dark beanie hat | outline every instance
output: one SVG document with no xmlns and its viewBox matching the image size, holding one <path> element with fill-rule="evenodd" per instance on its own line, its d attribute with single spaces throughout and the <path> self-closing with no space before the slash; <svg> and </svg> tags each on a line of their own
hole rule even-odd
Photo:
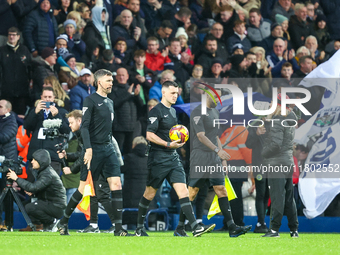
<svg viewBox="0 0 340 255">
<path fill-rule="evenodd" d="M 281 26 L 281 25 L 277 23 L 273 23 L 271 26 L 271 31 L 273 31 L 277 26 Z"/>
<path fill-rule="evenodd" d="M 65 62 L 66 62 L 72 58 L 75 58 L 75 55 L 71 53 L 67 53 L 63 55 L 63 58 Z"/>
<path fill-rule="evenodd" d="M 43 1 L 45 0 L 39 0 L 39 6 Z M 48 0 L 49 2 L 51 1 L 49 0 Z"/>
<path fill-rule="evenodd" d="M 322 15 L 317 15 L 316 22 L 315 20 L 316 24 L 321 21 L 323 21 L 327 22 L 327 20 L 326 16 L 321 14 Z"/>
<path fill-rule="evenodd" d="M 230 64 L 231 63 L 233 67 L 235 67 L 239 66 L 240 63 L 244 60 L 245 56 L 243 55 L 235 54 L 237 55 L 233 55 L 230 60 Z"/>
<path fill-rule="evenodd" d="M 44 59 L 45 59 L 54 54 L 55 52 L 53 48 L 47 47 L 43 49 L 41 53 L 41 57 Z"/>
<path fill-rule="evenodd" d="M 126 44 L 126 39 L 123 37 L 118 37 L 115 42 L 114 45 L 115 45 L 120 41 L 124 41 Z"/>
<path fill-rule="evenodd" d="M 212 62 L 211 66 L 217 63 L 218 63 L 222 66 L 223 66 L 223 62 L 222 59 L 218 58 L 214 58 Z"/>
</svg>

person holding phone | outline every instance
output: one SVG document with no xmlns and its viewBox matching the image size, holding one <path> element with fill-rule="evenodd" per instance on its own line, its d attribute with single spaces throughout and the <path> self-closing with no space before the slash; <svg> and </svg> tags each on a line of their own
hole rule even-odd
<svg viewBox="0 0 340 255">
<path fill-rule="evenodd" d="M 32 137 L 29 148 L 27 157 L 29 161 L 31 161 L 33 152 L 39 149 L 46 149 L 50 153 L 51 159 L 51 165 L 54 170 L 59 174 L 60 174 L 62 170 L 61 159 L 59 159 L 55 146 L 57 143 L 62 143 L 64 138 L 60 137 L 48 138 L 44 133 L 43 121 L 49 119 L 61 119 L 61 125 L 58 127 L 56 127 L 61 134 L 69 134 L 70 130 L 66 116 L 67 111 L 63 108 L 59 108 L 54 102 L 55 98 L 55 94 L 52 87 L 44 87 L 41 96 L 41 100 L 37 103 L 36 107 L 31 110 L 28 114 L 24 121 L 24 127 L 28 132 L 32 132 Z"/>
</svg>

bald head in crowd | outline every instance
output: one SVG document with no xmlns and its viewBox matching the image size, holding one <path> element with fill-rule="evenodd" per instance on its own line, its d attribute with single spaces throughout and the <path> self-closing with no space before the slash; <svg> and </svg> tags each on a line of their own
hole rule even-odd
<svg viewBox="0 0 340 255">
<path fill-rule="evenodd" d="M 120 15 L 120 21 L 121 25 L 128 29 L 129 29 L 130 26 L 133 20 L 132 12 L 130 10 L 126 9 L 122 11 Z"/>
</svg>

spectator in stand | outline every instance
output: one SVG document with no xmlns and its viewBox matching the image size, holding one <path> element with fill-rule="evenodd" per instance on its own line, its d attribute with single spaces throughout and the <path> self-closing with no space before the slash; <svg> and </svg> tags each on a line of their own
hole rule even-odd
<svg viewBox="0 0 340 255">
<path fill-rule="evenodd" d="M 20 31 L 15 27 L 11 27 L 8 31 L 8 36 L 7 45 L 0 47 L 0 68 L 1 78 L 0 95 L 2 99 L 5 99 L 11 102 L 13 106 L 13 111 L 23 117 L 26 111 L 26 107 L 31 105 L 30 99 L 29 88 L 31 65 L 31 54 L 27 47 L 19 42 L 20 36 Z"/>
<path fill-rule="evenodd" d="M 249 51 L 251 47 L 251 43 L 247 37 L 245 33 L 246 31 L 245 22 L 238 20 L 236 21 L 235 21 L 233 29 L 234 29 L 234 35 L 231 36 L 227 41 L 227 49 L 229 54 L 233 53 L 232 52 L 232 49 L 235 44 L 239 43 L 243 45 L 243 49 L 245 53 Z"/>
<path fill-rule="evenodd" d="M 176 32 L 179 27 L 184 27 L 184 29 L 189 22 L 190 24 L 190 20 L 192 13 L 190 9 L 186 7 L 183 7 L 178 11 L 176 13 L 170 21 L 172 22 L 174 30 L 173 28 L 172 36 L 173 34 L 174 36 Z"/>
<path fill-rule="evenodd" d="M 286 61 L 290 62 L 293 66 L 294 71 L 300 70 L 299 69 L 299 67 L 297 63 L 295 58 L 295 54 L 294 50 L 287 50 L 285 44 L 286 43 L 280 38 L 275 40 L 273 47 L 273 51 L 269 53 L 266 58 L 271 68 L 272 77 L 274 78 L 278 78 L 281 76 L 281 72 L 282 66 Z"/>
<path fill-rule="evenodd" d="M 276 14 L 275 16 L 275 20 L 277 24 L 278 24 L 282 27 L 283 33 L 283 38 L 284 38 L 288 41 L 290 41 L 291 40 L 289 32 L 288 33 L 289 22 L 288 18 L 280 14 Z"/>
<path fill-rule="evenodd" d="M 110 99 L 114 101 L 115 120 L 113 126 L 113 135 L 117 141 L 121 151 L 123 155 L 130 153 L 132 148 L 133 132 L 136 126 L 138 118 L 137 113 L 137 109 L 143 106 L 143 102 L 140 96 L 140 84 L 132 84 L 128 83 L 129 78 L 129 74 L 125 68 L 118 68 L 117 73 L 116 80 L 111 93 L 107 95 Z"/>
<path fill-rule="evenodd" d="M 94 51 L 95 47 L 99 46 L 100 52 L 101 54 L 103 50 L 107 49 L 111 49 L 111 45 L 110 36 L 110 27 L 106 25 L 107 20 L 106 15 L 107 11 L 105 7 L 100 6 L 96 6 L 91 9 L 92 15 L 92 21 L 89 21 L 84 29 L 83 37 L 82 38 L 85 43 L 87 47 L 91 47 Z"/>
<path fill-rule="evenodd" d="M 243 46 L 242 44 L 238 43 L 239 44 L 235 44 L 233 47 L 232 51 L 232 55 L 244 55 Z"/>
<path fill-rule="evenodd" d="M 116 41 L 113 46 L 113 50 L 115 58 L 115 63 L 120 66 L 123 67 L 131 66 L 132 62 L 132 54 L 131 50 L 128 50 L 127 42 L 125 38 L 123 37 L 118 37 Z"/>
<path fill-rule="evenodd" d="M 50 153 L 52 162 L 51 161 L 51 165 L 58 174 L 61 174 L 62 168 L 61 160 L 59 158 L 54 144 L 62 143 L 65 138 L 59 137 L 55 137 L 52 139 L 49 137 L 42 134 L 43 121 L 47 119 L 62 119 L 61 125 L 57 130 L 62 134 L 69 134 L 70 130 L 66 116 L 67 111 L 65 109 L 59 108 L 59 106 L 52 104 L 48 107 L 46 107 L 46 102 L 54 103 L 55 97 L 54 90 L 50 87 L 44 87 L 41 96 L 41 100 L 38 102 L 36 107 L 31 109 L 24 121 L 24 127 L 28 132 L 32 132 L 32 137 L 29 148 L 27 157 L 29 161 L 31 161 L 33 152 L 39 149 L 46 149 Z"/>
<path fill-rule="evenodd" d="M 217 58 L 213 60 L 212 65 L 210 69 L 210 73 L 207 78 L 213 78 L 215 83 L 221 83 L 224 76 L 224 74 L 222 64 L 223 64 L 222 59 L 218 58 Z"/>
<path fill-rule="evenodd" d="M 146 0 L 148 1 L 144 1 L 141 3 L 141 7 L 145 15 L 145 25 L 147 30 L 149 31 L 154 29 L 160 26 L 167 10 L 167 9 L 162 3 L 162 1 L 154 0 Z"/>
<path fill-rule="evenodd" d="M 336 0 L 332 1 L 320 1 L 320 5 L 323 10 L 324 13 L 327 18 L 327 23 L 330 35 L 332 40 L 337 40 L 339 39 L 340 29 L 340 22 L 339 18 L 340 8 L 340 0 Z"/>
<path fill-rule="evenodd" d="M 316 36 L 318 40 L 319 44 L 318 50 L 321 51 L 325 50 L 326 45 L 331 41 L 330 35 L 328 31 L 327 23 L 327 19 L 325 15 L 318 15 L 315 21 L 315 22 L 314 28 Z"/>
<path fill-rule="evenodd" d="M 95 63 L 100 60 L 101 55 L 100 54 L 100 46 L 94 41 L 95 42 L 87 43 L 86 44 L 86 50 L 84 55 L 82 59 L 82 61 L 85 65 L 85 67 L 91 70 L 94 68 L 95 68 Z"/>
<path fill-rule="evenodd" d="M 68 89 L 72 89 L 77 83 L 79 79 L 80 72 L 84 66 L 84 64 L 82 63 L 77 63 L 75 57 L 76 56 L 71 53 L 67 53 L 63 55 L 63 58 L 67 65 L 66 66 L 62 66 L 61 69 L 58 74 L 59 80 L 62 83 L 67 83 Z"/>
<path fill-rule="evenodd" d="M 166 70 L 161 73 L 161 77 L 160 81 L 156 81 L 154 85 L 150 90 L 149 95 L 149 99 L 155 99 L 159 101 L 160 102 L 162 98 L 162 84 L 166 81 L 175 81 L 174 72 L 171 70 Z M 176 105 L 181 104 L 185 103 L 184 102 L 181 96 L 182 90 L 182 88 L 179 88 L 179 95 L 175 104 Z"/>
<path fill-rule="evenodd" d="M 171 62 L 171 61 L 168 56 L 169 51 L 167 47 L 162 53 L 158 50 L 159 48 L 159 42 L 157 38 L 155 37 L 149 37 L 147 40 L 147 45 L 146 58 L 145 65 L 150 69 L 154 71 L 162 71 L 164 68 L 164 63 L 168 63 Z"/>
<path fill-rule="evenodd" d="M 273 50 L 273 45 L 275 40 L 279 38 L 283 38 L 283 31 L 282 26 L 277 23 L 273 23 L 271 26 L 271 35 L 263 40 L 260 45 L 262 47 L 263 47 L 267 55 L 268 54 Z"/>
<path fill-rule="evenodd" d="M 157 72 L 154 71 L 146 67 L 145 63 L 146 59 L 146 54 L 144 50 L 138 50 L 134 52 L 134 64 L 132 67 L 131 66 L 129 71 L 130 83 L 136 84 L 140 84 L 141 85 L 140 96 L 143 101 L 144 106 L 149 99 L 149 91 L 152 86 L 153 86 L 157 79 Z"/>
<path fill-rule="evenodd" d="M 177 0 L 170 0 L 168 1 L 164 1 L 164 3 L 162 3 L 167 10 L 163 19 L 168 20 L 172 19 L 176 13 L 180 10 L 181 7 L 188 7 L 188 3 L 181 2 Z"/>
<path fill-rule="evenodd" d="M 253 8 L 260 8 L 261 4 L 261 1 L 259 0 L 227 0 L 224 2 L 229 5 L 239 13 L 242 12 L 246 19 L 250 18 L 249 17 L 249 11 Z"/>
<path fill-rule="evenodd" d="M 140 27 L 136 26 L 134 26 L 132 13 L 131 11 L 127 9 L 128 10 L 123 10 L 120 15 L 119 21 L 115 23 L 111 30 L 111 42 L 116 42 L 119 37 L 121 37 L 125 38 L 127 45 L 128 49 L 132 50 L 136 47 L 143 49 L 146 49 L 147 45 L 145 37 L 142 35 L 142 31 Z"/>
<path fill-rule="evenodd" d="M 133 20 L 134 26 L 142 28 L 141 29 L 141 37 L 146 38 L 147 31 L 145 26 L 145 22 L 144 18 L 141 17 L 140 10 L 140 0 L 129 0 L 127 6 L 128 9 L 132 12 L 133 16 Z"/>
<path fill-rule="evenodd" d="M 219 23 L 223 26 L 223 35 L 222 40 L 225 44 L 226 43 L 229 37 L 235 34 L 234 33 L 233 27 L 236 20 L 239 19 L 238 15 L 234 9 L 230 6 L 228 5 L 224 5 L 223 7 L 222 5 L 220 12 L 215 16 L 214 20 Z"/>
<path fill-rule="evenodd" d="M 265 50 L 261 47 L 257 46 L 252 48 L 249 51 L 255 53 L 256 57 L 257 73 L 257 77 L 265 78 L 259 81 L 259 91 L 264 95 L 268 97 L 271 97 L 271 92 L 270 85 L 272 76 L 271 73 L 271 68 L 268 63 L 265 57 Z"/>
<path fill-rule="evenodd" d="M 270 27 L 271 29 L 271 23 L 263 19 L 261 15 L 260 9 L 254 8 L 252 8 L 249 12 L 249 25 L 247 28 L 247 35 L 249 39 L 252 44 L 252 46 L 257 46 L 259 45 L 261 41 L 270 36 L 271 32 Z"/>
<path fill-rule="evenodd" d="M 17 124 L 15 115 L 12 112 L 12 106 L 10 102 L 6 100 L 0 100 L 0 156 L 4 156 L 8 159 L 17 160 L 17 156 L 16 135 L 18 128 L 18 124 Z M 4 174 L 2 178 L 0 178 L 0 195 L 6 186 L 6 178 Z M 0 222 L 2 222 L 2 208 L 5 209 L 1 203 L 0 205 Z"/>
<path fill-rule="evenodd" d="M 297 50 L 295 58 L 299 66 L 299 59 L 304 56 L 310 56 L 311 54 L 308 48 L 304 46 L 302 46 Z"/>
<path fill-rule="evenodd" d="M 185 53 L 189 55 L 190 60 L 189 62 L 192 66 L 194 63 L 192 53 L 187 43 L 188 41 L 188 37 L 187 33 L 186 33 L 184 28 L 178 28 L 177 32 L 175 36 L 176 39 L 177 37 L 180 41 L 181 53 L 185 52 Z"/>
<path fill-rule="evenodd" d="M 291 16 L 289 20 L 289 26 L 288 30 L 291 37 L 292 48 L 296 50 L 305 44 L 305 39 L 310 35 L 315 35 L 314 28 L 313 30 L 313 25 L 311 25 L 306 22 L 307 16 L 307 9 L 305 5 L 303 4 L 296 4 L 294 10 L 295 8 L 295 15 Z"/>
<path fill-rule="evenodd" d="M 192 23 L 197 25 L 198 29 L 202 29 L 210 27 L 209 26 L 207 19 L 203 15 L 203 1 L 195 0 L 193 0 L 190 4 L 189 8 L 192 12 L 191 21 Z"/>
<path fill-rule="evenodd" d="M 115 22 L 116 18 L 120 15 L 123 10 L 127 9 L 127 4 L 128 0 L 115 0 L 113 5 L 112 8 L 112 14 L 110 13 L 108 14 L 112 16 L 112 21 Z"/>
<path fill-rule="evenodd" d="M 313 115 L 319 110 L 320 106 L 321 100 L 324 94 L 324 87 L 316 86 L 314 86 L 310 88 L 306 88 L 310 91 L 311 95 L 311 99 L 307 102 L 304 105 L 309 112 Z M 305 56 L 301 57 L 299 62 L 300 68 L 299 70 L 295 71 L 293 75 L 292 76 L 294 85 L 297 86 L 303 78 L 313 70 L 313 60 L 311 56 Z M 306 116 L 302 113 L 302 118 L 306 120 L 311 117 L 310 116 Z"/>
<path fill-rule="evenodd" d="M 223 26 L 219 23 L 215 23 L 211 28 L 210 33 L 211 34 L 217 39 L 218 47 L 217 53 L 222 60 L 225 59 L 227 59 L 229 56 L 225 42 L 223 40 L 223 36 L 224 30 Z"/>
<path fill-rule="evenodd" d="M 46 47 L 41 53 L 41 56 L 42 60 L 38 59 L 36 61 L 32 62 L 34 67 L 33 68 L 33 72 L 32 76 L 33 80 L 33 90 L 32 92 L 34 101 L 40 98 L 40 94 L 41 95 L 44 82 L 44 79 L 49 76 L 53 76 L 57 77 L 57 73 L 55 71 L 54 67 L 56 63 L 57 57 L 57 56 L 53 48 Z"/>
<path fill-rule="evenodd" d="M 316 37 L 312 35 L 311 35 L 307 37 L 305 41 L 305 47 L 310 50 L 310 55 L 313 59 L 313 60 L 316 64 L 313 69 L 324 61 L 325 57 L 325 51 L 319 51 L 318 48 L 318 42 Z"/>
<path fill-rule="evenodd" d="M 188 36 L 188 45 L 191 50 L 193 55 L 197 54 L 200 51 L 201 47 L 201 42 L 197 35 L 197 25 L 193 24 L 191 24 L 187 29 L 186 31 Z"/>
<path fill-rule="evenodd" d="M 315 8 L 313 3 L 311 2 L 306 2 L 305 5 L 306 3 L 307 13 L 307 18 L 306 20 L 308 24 L 313 25 L 314 25 L 317 15 L 315 13 Z"/>
<path fill-rule="evenodd" d="M 232 65 L 230 70 L 229 73 L 229 77 L 228 81 L 235 82 L 242 91 L 242 92 L 246 93 L 249 86 L 253 86 L 253 91 L 257 91 L 257 84 L 253 80 L 251 84 L 249 79 L 247 78 L 251 78 L 248 71 L 248 63 L 245 55 L 240 55 L 236 54 L 238 55 L 233 55 L 230 60 L 231 65 Z"/>
<path fill-rule="evenodd" d="M 58 34 L 57 29 L 57 23 L 51 11 L 51 7 L 50 0 L 39 0 L 39 8 L 33 11 L 27 16 L 23 33 L 24 38 L 25 42 L 33 57 L 37 57 L 39 53 L 40 55 L 43 49 L 47 47 L 54 47 L 56 38 Z"/>
<path fill-rule="evenodd" d="M 59 0 L 60 9 L 58 10 L 54 10 L 54 14 L 58 25 L 61 24 L 63 24 L 66 20 L 67 14 L 73 9 L 71 5 L 71 1 L 69 0 Z"/>
<path fill-rule="evenodd" d="M 60 84 L 58 80 L 55 76 L 49 76 L 44 79 L 44 83 L 43 88 L 47 87 L 51 87 L 53 90 L 55 94 L 55 101 L 59 107 L 61 107 L 68 111 L 70 110 L 70 98 L 67 94 L 63 89 Z"/>
<path fill-rule="evenodd" d="M 88 96 L 94 93 L 95 93 L 95 89 L 91 84 L 91 76 L 92 74 L 90 70 L 86 68 L 85 68 L 81 70 L 79 80 L 76 86 L 70 90 L 69 95 L 71 103 L 71 110 L 82 110 L 84 99 Z"/>
<path fill-rule="evenodd" d="M 171 22 L 168 20 L 163 20 L 160 27 L 155 28 L 148 31 L 148 38 L 152 36 L 157 38 L 159 42 L 159 50 L 162 52 L 169 44 L 169 38 L 171 35 L 173 30 L 173 26 Z"/>
<path fill-rule="evenodd" d="M 187 103 L 191 101 L 191 103 L 194 97 L 195 97 L 196 93 L 191 93 L 191 89 L 193 89 L 195 82 L 201 79 L 203 74 L 203 68 L 201 65 L 197 64 L 196 64 L 193 69 L 191 76 L 193 77 L 186 81 L 183 92 L 184 92 L 184 94 L 185 102 Z M 200 99 L 200 97 L 198 101 L 202 100 Z M 196 103 L 196 100 L 195 101 Z"/>
<path fill-rule="evenodd" d="M 210 69 L 212 65 L 212 61 L 217 57 L 217 51 L 218 47 L 217 40 L 213 35 L 210 35 L 206 37 L 205 43 L 205 47 L 202 51 L 202 53 L 200 56 L 197 61 L 197 64 L 200 64 L 203 68 L 203 77 L 207 77 Z"/>
<path fill-rule="evenodd" d="M 85 41 L 81 40 L 81 35 L 77 32 L 76 31 L 77 25 L 76 27 L 76 22 L 70 19 L 69 19 L 64 22 L 64 26 L 68 40 L 67 45 L 69 52 L 74 54 L 77 62 L 81 62 L 82 57 L 85 53 L 86 47 Z"/>
<path fill-rule="evenodd" d="M 293 14 L 294 16 L 294 11 L 291 6 L 292 6 L 292 1 L 290 0 L 278 0 L 278 1 L 275 5 L 271 13 L 271 17 L 272 21 L 275 21 L 275 16 L 276 14 L 280 14 L 288 18 L 289 19 Z"/>
<path fill-rule="evenodd" d="M 116 58 L 112 50 L 108 49 L 103 51 L 103 55 L 100 59 L 96 61 L 94 67 L 93 66 L 92 71 L 94 74 L 97 70 L 101 69 L 105 69 L 111 71 L 112 73 L 116 73 L 117 69 L 118 69 L 119 65 L 115 63 Z M 120 59 L 116 61 L 121 61 Z"/>
<path fill-rule="evenodd" d="M 18 12 L 20 13 L 22 8 L 21 4 L 23 3 L 20 1 L 15 0 L 13 1 L 3 1 L 1 2 L 1 6 L 0 25 L 1 23 L 0 30 L 0 47 L 6 45 L 8 37 L 8 29 L 12 27 L 18 27 L 18 24 L 19 25 L 17 20 L 18 16 Z"/>
<path fill-rule="evenodd" d="M 83 2 L 80 3 L 75 6 L 75 10 L 80 13 L 82 19 L 86 22 L 90 21 L 91 19 L 91 11 L 89 7 Z"/>
<path fill-rule="evenodd" d="M 169 52 L 168 56 L 172 63 L 173 63 L 173 67 L 174 73 L 176 77 L 176 82 L 180 84 L 182 86 L 184 86 L 186 80 L 190 78 L 190 73 L 191 75 L 193 66 L 189 63 L 190 59 L 190 56 L 185 52 L 181 53 L 181 49 L 180 40 L 176 38 L 174 38 L 170 40 Z"/>
</svg>

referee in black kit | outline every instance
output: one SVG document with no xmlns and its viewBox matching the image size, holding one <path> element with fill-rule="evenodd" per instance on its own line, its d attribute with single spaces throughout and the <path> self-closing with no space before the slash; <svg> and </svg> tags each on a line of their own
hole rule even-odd
<svg viewBox="0 0 340 255">
<path fill-rule="evenodd" d="M 163 183 L 164 179 L 168 180 L 175 190 L 179 198 L 181 209 L 190 223 L 195 237 L 199 236 L 212 230 L 215 226 L 215 224 L 204 226 L 196 221 L 189 198 L 189 194 L 186 185 L 185 173 L 176 149 L 184 145 L 180 140 L 171 142 L 169 135 L 169 131 L 173 126 L 177 124 L 176 110 L 171 107 L 176 101 L 178 97 L 178 85 L 172 81 L 165 81 L 162 85 L 162 101 L 152 109 L 149 114 L 146 138 L 151 142 L 148 160 L 148 169 L 149 173 L 147 182 L 147 186 L 139 204 L 138 213 L 136 236 L 148 236 L 144 228 L 144 221 L 150 203 Z"/>
<path fill-rule="evenodd" d="M 209 96 L 207 96 L 207 111 L 206 115 L 201 115 L 202 104 L 198 106 L 191 112 L 190 119 L 192 145 L 190 157 L 190 173 L 191 175 L 189 179 L 189 197 L 192 202 L 199 191 L 199 189 L 204 187 L 206 183 L 211 187 L 212 186 L 218 197 L 218 200 L 221 211 L 227 222 L 230 237 L 237 237 L 245 233 L 250 230 L 252 226 L 238 226 L 234 223 L 231 212 L 226 189 L 225 186 L 225 177 L 223 171 L 217 172 L 215 173 L 203 172 L 195 174 L 196 167 L 202 168 L 211 166 L 215 167 L 220 166 L 222 170 L 222 164 L 226 167 L 226 162 L 231 156 L 223 150 L 218 134 L 219 129 L 214 124 L 214 120 L 219 118 L 219 112 L 216 108 L 218 98 L 216 94 L 212 93 L 214 96 L 214 100 Z M 174 233 L 175 236 L 186 236 L 184 229 L 185 214 L 181 211 L 178 225 Z M 215 91 L 221 96 L 221 90 Z"/>
<path fill-rule="evenodd" d="M 78 189 L 73 195 L 65 211 L 64 217 L 56 224 L 61 235 L 68 235 L 68 221 L 72 213 L 82 198 L 82 194 L 84 190 L 85 182 L 87 177 L 88 169 L 91 170 L 93 181 L 97 181 L 100 175 L 107 179 L 111 192 L 112 199 L 113 215 L 115 222 L 115 236 L 129 236 L 128 232 L 122 228 L 122 211 L 123 207 L 122 196 L 122 189 L 120 177 L 120 164 L 116 155 L 112 141 L 112 123 L 114 119 L 114 112 L 113 101 L 106 96 L 112 91 L 113 80 L 112 73 L 106 69 L 101 69 L 94 73 L 94 83 L 97 88 L 97 92 L 85 98 L 82 110 L 83 114 L 81 130 L 81 134 L 85 150 L 84 161 L 84 165 L 81 170 L 80 179 L 80 185 Z"/>
</svg>

